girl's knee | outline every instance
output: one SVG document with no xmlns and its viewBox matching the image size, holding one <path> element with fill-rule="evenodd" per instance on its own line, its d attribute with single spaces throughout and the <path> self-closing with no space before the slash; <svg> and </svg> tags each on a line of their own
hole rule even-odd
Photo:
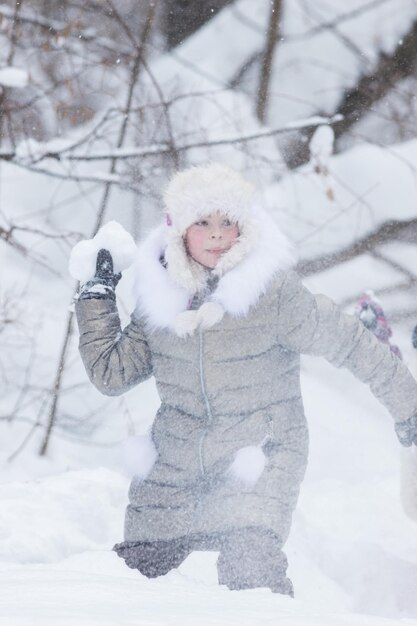
<svg viewBox="0 0 417 626">
<path fill-rule="evenodd" d="M 166 574 L 173 569 L 177 568 L 185 559 L 190 552 L 188 547 L 182 540 L 173 540 L 171 541 L 139 542 L 123 542 L 114 546 L 113 550 L 125 561 L 126 565 L 132 569 L 136 569 L 142 574 L 148 578 L 155 578 Z"/>
<path fill-rule="evenodd" d="M 291 581 L 285 576 L 288 564 L 286 556 L 282 550 L 282 541 L 277 535 L 265 529 L 257 528 L 240 529 L 225 539 L 224 544 L 221 549 L 217 564 L 219 583 L 225 585 L 231 590 L 267 587 L 276 592 L 293 595 Z"/>
</svg>

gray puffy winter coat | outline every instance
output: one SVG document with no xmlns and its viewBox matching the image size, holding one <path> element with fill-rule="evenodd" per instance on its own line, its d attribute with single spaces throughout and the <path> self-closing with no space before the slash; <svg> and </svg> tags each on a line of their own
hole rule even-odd
<svg viewBox="0 0 417 626">
<path fill-rule="evenodd" d="M 221 320 L 208 328 L 198 328 L 192 335 L 183 338 L 176 335 L 171 324 L 173 316 L 187 308 L 187 295 L 173 284 L 159 258 L 164 246 L 161 231 L 155 231 L 143 247 L 138 282 L 138 306 L 129 325 L 122 332 L 116 305 L 112 300 L 80 300 L 76 306 L 80 335 L 80 350 L 88 375 L 95 386 L 106 395 L 119 395 L 153 375 L 162 403 L 152 427 L 152 438 L 159 456 L 145 480 L 132 480 L 125 524 L 125 539 L 131 541 L 169 539 L 197 533 L 210 533 L 251 526 L 271 529 L 285 542 L 307 461 L 308 433 L 300 390 L 300 353 L 322 356 L 337 367 L 346 367 L 358 378 L 369 385 L 374 394 L 398 421 L 407 419 L 417 410 L 417 390 L 415 381 L 400 360 L 353 316 L 345 314 L 326 296 L 310 294 L 296 274 L 281 265 L 279 258 L 270 264 L 266 242 L 259 254 L 234 268 L 221 279 L 212 299 L 223 306 L 225 313 Z M 238 451 L 247 446 L 262 446 L 266 459 L 265 468 L 254 486 L 248 487 L 228 471 Z M 255 285 L 250 273 L 255 266 L 257 279 Z"/>
</svg>

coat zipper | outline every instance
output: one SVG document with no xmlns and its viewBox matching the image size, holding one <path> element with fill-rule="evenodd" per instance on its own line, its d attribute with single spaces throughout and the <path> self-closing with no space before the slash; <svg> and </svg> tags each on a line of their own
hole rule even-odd
<svg viewBox="0 0 417 626">
<path fill-rule="evenodd" d="M 205 474 L 205 470 L 203 458 L 203 448 L 204 440 L 209 432 L 209 428 L 212 424 L 213 418 L 210 403 L 207 395 L 204 376 L 203 352 L 204 342 L 203 331 L 200 327 L 199 332 L 199 365 L 200 383 L 201 391 L 203 396 L 206 409 L 207 421 L 207 426 L 204 431 L 200 439 L 199 446 L 199 451 L 200 469 L 203 476 Z"/>
</svg>

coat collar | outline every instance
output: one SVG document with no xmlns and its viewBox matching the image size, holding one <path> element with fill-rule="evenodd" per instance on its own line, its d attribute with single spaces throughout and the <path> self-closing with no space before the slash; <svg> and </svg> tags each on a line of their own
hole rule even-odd
<svg viewBox="0 0 417 626">
<path fill-rule="evenodd" d="M 281 231 L 276 223 L 265 211 L 257 209 L 254 216 L 257 232 L 257 241 L 234 266 L 222 275 L 216 288 L 209 300 L 217 305 L 217 310 L 222 309 L 233 317 L 245 316 L 266 291 L 272 280 L 278 272 L 289 269 L 294 264 L 294 256 L 291 243 Z M 186 311 L 192 294 L 174 279 L 160 261 L 166 248 L 169 235 L 166 225 L 162 225 L 151 232 L 140 246 L 135 267 L 135 293 L 137 300 L 136 313 L 146 321 L 148 327 L 152 330 L 167 328 L 176 332 L 178 317 Z M 220 320 L 217 313 L 214 323 Z"/>
</svg>

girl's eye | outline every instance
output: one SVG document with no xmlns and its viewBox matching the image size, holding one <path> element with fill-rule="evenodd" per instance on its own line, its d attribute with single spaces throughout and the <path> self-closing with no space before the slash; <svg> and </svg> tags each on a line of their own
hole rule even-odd
<svg viewBox="0 0 417 626">
<path fill-rule="evenodd" d="M 232 224 L 230 220 L 228 219 L 224 219 L 223 222 L 223 226 L 226 227 L 230 227 Z"/>
<path fill-rule="evenodd" d="M 208 224 L 207 220 L 201 220 L 195 223 L 197 224 L 195 225 L 200 226 L 207 226 Z"/>
</svg>

